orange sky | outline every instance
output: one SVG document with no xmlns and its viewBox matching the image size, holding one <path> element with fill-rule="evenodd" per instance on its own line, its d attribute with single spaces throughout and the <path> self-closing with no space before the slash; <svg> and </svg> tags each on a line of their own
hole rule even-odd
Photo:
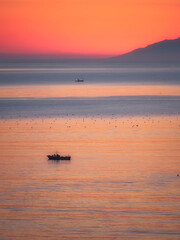
<svg viewBox="0 0 180 240">
<path fill-rule="evenodd" d="M 0 0 L 0 53 L 21 53 L 32 54 L 36 53 L 67 54 L 89 54 L 116 55 L 127 52 L 139 47 L 143 47 L 149 44 L 166 39 L 171 39 L 180 37 L 180 0 Z"/>
</svg>

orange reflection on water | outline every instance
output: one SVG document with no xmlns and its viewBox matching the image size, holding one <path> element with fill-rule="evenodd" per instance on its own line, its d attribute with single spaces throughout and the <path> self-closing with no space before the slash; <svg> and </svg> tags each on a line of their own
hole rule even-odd
<svg viewBox="0 0 180 240">
<path fill-rule="evenodd" d="M 18 86 L 5 86 L 1 87 L 0 92 L 0 97 L 33 97 L 37 98 L 58 97 L 100 97 L 124 95 L 180 95 L 180 86 L 158 85 L 112 85 L 84 84 L 74 85 L 46 85 Z"/>
<path fill-rule="evenodd" d="M 129 158 L 129 156 L 138 157 L 138 162 L 135 163 L 137 167 L 139 163 L 142 167 L 148 163 L 139 161 L 142 158 L 151 159 L 151 153 L 155 153 L 162 150 L 162 148 L 166 151 L 164 158 L 168 157 L 173 148 L 174 157 L 178 156 L 179 146 L 178 135 L 180 130 L 179 125 L 179 117 L 175 116 L 169 117 L 122 117 L 120 118 L 115 116 L 109 117 L 100 117 L 67 117 L 47 119 L 1 120 L 1 143 L 1 156 L 12 156 L 14 151 L 22 156 L 38 156 L 54 152 L 55 151 L 59 151 L 63 154 L 71 154 L 80 159 L 86 157 L 92 160 L 97 158 L 97 155 L 106 158 L 112 158 L 111 163 L 118 161 L 113 157 L 119 154 Z M 130 164 L 127 160 L 121 164 L 124 165 Z M 98 164 L 104 165 L 104 161 L 99 161 Z M 31 151 L 35 149 L 39 151 Z M 156 165 L 156 161 L 152 164 Z M 131 150 L 129 153 L 129 147 Z"/>
<path fill-rule="evenodd" d="M 179 205 L 179 180 L 177 174 L 179 169 L 180 137 L 179 116 L 166 117 L 133 117 L 121 118 L 113 116 L 108 118 L 100 117 L 67 117 L 47 119 L 31 119 L 1 120 L 0 148 L 1 148 L 0 177 L 3 183 L 0 189 L 0 198 L 1 202 L 0 215 L 3 222 L 2 238 L 20 239 L 22 235 L 27 240 L 48 238 L 53 240 L 62 238 L 71 239 L 84 239 L 89 237 L 89 232 L 95 238 L 106 236 L 110 239 L 114 239 L 114 234 L 119 237 L 123 234 L 124 238 L 144 239 L 148 236 L 155 236 L 159 239 L 164 240 L 165 235 L 170 238 L 179 239 L 177 234 L 179 225 L 178 213 Z M 46 155 L 54 153 L 57 150 L 60 154 L 70 154 L 72 158 L 71 162 L 54 162 L 48 161 Z M 12 221 L 16 227 L 13 231 L 9 231 Z M 36 230 L 32 234 L 32 228 Z"/>
</svg>

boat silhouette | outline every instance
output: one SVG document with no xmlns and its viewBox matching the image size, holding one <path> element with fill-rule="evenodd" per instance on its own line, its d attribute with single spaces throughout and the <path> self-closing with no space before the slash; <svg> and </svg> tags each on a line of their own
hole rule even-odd
<svg viewBox="0 0 180 240">
<path fill-rule="evenodd" d="M 51 155 L 47 155 L 49 161 L 50 160 L 71 160 L 71 156 L 67 155 L 68 156 L 62 156 L 58 154 L 55 154 Z"/>
<path fill-rule="evenodd" d="M 77 82 L 84 82 L 84 79 L 80 79 L 78 78 L 74 81 Z"/>
</svg>

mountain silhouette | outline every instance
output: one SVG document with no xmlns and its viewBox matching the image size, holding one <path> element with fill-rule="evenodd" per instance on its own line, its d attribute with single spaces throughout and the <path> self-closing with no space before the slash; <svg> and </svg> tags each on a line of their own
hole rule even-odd
<svg viewBox="0 0 180 240">
<path fill-rule="evenodd" d="M 108 61 L 113 62 L 161 62 L 180 62 L 180 38 L 176 38 L 178 39 L 170 40 L 166 40 L 149 45 L 147 47 L 143 48 L 139 48 L 133 51 L 117 56 L 109 58 L 108 57 Z"/>
</svg>

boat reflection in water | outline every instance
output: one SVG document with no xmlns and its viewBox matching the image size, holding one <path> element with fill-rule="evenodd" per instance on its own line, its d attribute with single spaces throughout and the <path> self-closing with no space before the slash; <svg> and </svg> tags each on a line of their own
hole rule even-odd
<svg viewBox="0 0 180 240">
<path fill-rule="evenodd" d="M 47 155 L 49 161 L 50 160 L 58 160 L 56 161 L 63 160 L 71 160 L 71 156 L 67 155 L 68 156 L 62 156 L 58 154 L 54 154 L 52 155 Z"/>
</svg>

